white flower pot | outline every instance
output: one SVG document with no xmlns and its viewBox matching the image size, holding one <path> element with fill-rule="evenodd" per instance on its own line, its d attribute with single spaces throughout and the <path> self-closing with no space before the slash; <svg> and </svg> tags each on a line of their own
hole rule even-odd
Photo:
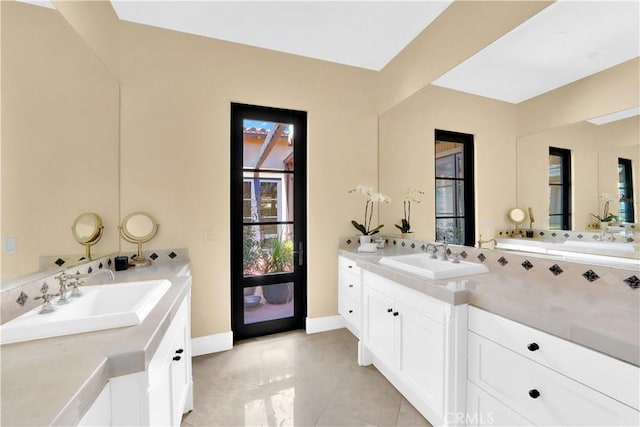
<svg viewBox="0 0 640 427">
<path fill-rule="evenodd" d="M 367 235 L 363 235 L 361 236 L 360 237 L 360 244 L 372 243 L 371 242 L 371 236 Z"/>
</svg>

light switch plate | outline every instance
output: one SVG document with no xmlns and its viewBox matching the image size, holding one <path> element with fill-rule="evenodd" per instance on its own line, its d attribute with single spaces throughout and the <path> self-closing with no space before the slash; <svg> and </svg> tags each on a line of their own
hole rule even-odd
<svg viewBox="0 0 640 427">
<path fill-rule="evenodd" d="M 4 238 L 2 248 L 3 246 L 3 253 L 10 254 L 15 254 L 17 251 L 17 242 L 15 238 L 8 237 L 10 238 Z"/>
</svg>

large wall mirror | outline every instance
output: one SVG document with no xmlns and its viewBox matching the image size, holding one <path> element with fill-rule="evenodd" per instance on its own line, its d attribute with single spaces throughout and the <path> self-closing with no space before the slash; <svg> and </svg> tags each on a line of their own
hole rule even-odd
<svg viewBox="0 0 640 427">
<path fill-rule="evenodd" d="M 621 221 L 638 222 L 638 214 L 637 197 L 640 190 L 640 147 L 640 115 L 600 125 L 585 121 L 530 135 L 519 137 L 517 141 L 517 205 L 521 207 L 531 207 L 535 213 L 538 228 L 549 229 L 549 201 L 549 148 L 553 147 L 568 150 L 570 154 L 571 181 L 570 185 L 571 203 L 571 219 L 568 229 L 579 231 L 594 231 L 593 225 L 599 222 L 596 216 L 604 218 L 604 205 L 609 199 L 609 212 L 619 217 Z M 627 160 L 631 170 L 631 181 L 634 194 L 626 190 L 621 204 L 619 186 L 626 179 L 619 171 L 620 159 Z M 634 211 L 634 218 L 620 216 L 622 210 Z"/>
<path fill-rule="evenodd" d="M 2 262 L 2 290 L 20 283 L 20 277 L 37 275 L 40 268 L 39 258 L 45 256 L 83 254 L 73 235 L 71 227 L 79 213 L 90 211 L 100 214 L 105 228 L 102 238 L 93 249 L 95 256 L 118 251 L 119 242 L 117 229 L 119 212 L 118 174 L 119 138 L 119 83 L 96 55 L 56 9 L 12 1 L 2 1 L 2 10 L 2 223 L 2 240 L 16 245 L 3 245 Z"/>
</svg>

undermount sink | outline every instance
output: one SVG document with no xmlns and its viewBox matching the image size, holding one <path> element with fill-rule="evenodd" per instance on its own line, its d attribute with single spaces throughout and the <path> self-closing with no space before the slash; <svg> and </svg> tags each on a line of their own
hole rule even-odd
<svg viewBox="0 0 640 427">
<path fill-rule="evenodd" d="M 0 343 L 5 344 L 86 332 L 136 325 L 142 322 L 167 291 L 171 285 L 168 280 L 153 280 L 136 282 L 82 287 L 83 296 L 79 298 L 73 298 L 71 303 L 64 305 L 56 305 L 57 300 L 53 300 L 56 311 L 45 314 L 39 314 L 40 306 L 0 326 Z"/>
<path fill-rule="evenodd" d="M 445 279 L 457 277 L 485 273 L 489 272 L 488 268 L 482 264 L 463 261 L 456 263 L 439 259 L 432 259 L 429 254 L 423 253 L 404 255 L 382 257 L 379 262 L 383 265 L 395 268 L 431 279 Z"/>
</svg>

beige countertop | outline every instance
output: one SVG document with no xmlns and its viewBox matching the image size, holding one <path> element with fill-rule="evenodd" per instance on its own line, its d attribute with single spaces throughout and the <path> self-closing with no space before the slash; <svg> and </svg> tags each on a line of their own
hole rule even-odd
<svg viewBox="0 0 640 427">
<path fill-rule="evenodd" d="M 379 264 L 380 257 L 408 253 L 406 249 L 393 247 L 379 250 L 375 253 L 358 253 L 355 248 L 339 248 L 339 254 L 355 261 L 361 268 L 451 304 L 469 304 L 635 365 L 640 367 L 640 289 L 632 290 L 621 281 L 603 280 L 596 286 L 584 280 L 573 280 L 557 278 L 549 279 L 539 271 L 535 276 L 524 273 L 510 273 L 491 266 L 488 273 L 447 280 L 432 280 Z M 585 265 L 564 263 L 565 269 L 586 270 Z M 620 277 L 628 276 L 630 271 L 622 271 Z"/>
<path fill-rule="evenodd" d="M 171 280 L 172 286 L 140 325 L 5 345 L 0 347 L 1 363 L 1 426 L 15 426 L 76 425 L 100 392 L 109 378 L 145 370 L 159 343 L 179 308 L 179 304 L 188 293 L 191 285 L 188 262 L 155 263 L 148 267 L 115 272 L 115 283 L 144 280 L 165 279 Z"/>
</svg>

